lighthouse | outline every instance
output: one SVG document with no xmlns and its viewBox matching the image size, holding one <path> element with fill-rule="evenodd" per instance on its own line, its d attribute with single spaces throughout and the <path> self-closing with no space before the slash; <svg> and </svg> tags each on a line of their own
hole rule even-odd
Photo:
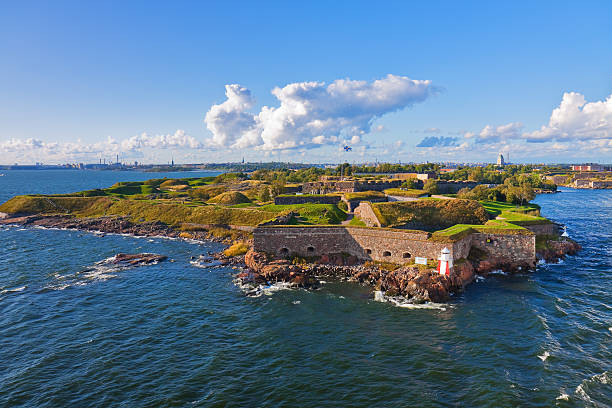
<svg viewBox="0 0 612 408">
<path fill-rule="evenodd" d="M 453 261 L 449 249 L 445 247 L 441 252 L 441 254 L 438 260 L 438 272 L 443 275 L 449 276 L 453 266 Z"/>
</svg>

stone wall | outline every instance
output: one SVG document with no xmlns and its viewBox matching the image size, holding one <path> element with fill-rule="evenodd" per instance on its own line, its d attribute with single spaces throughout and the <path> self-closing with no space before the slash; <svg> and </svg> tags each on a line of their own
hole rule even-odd
<svg viewBox="0 0 612 408">
<path fill-rule="evenodd" d="M 372 181 L 331 181 L 309 182 L 304 184 L 302 190 L 304 193 L 311 194 L 323 194 L 335 192 L 352 192 L 375 191 L 382 191 L 391 188 L 398 188 L 401 184 L 403 180 L 387 180 L 385 181 L 376 180 Z"/>
<path fill-rule="evenodd" d="M 553 223 L 548 223 L 544 224 L 526 225 L 523 227 L 528 229 L 537 235 L 557 235 L 559 231 L 559 229 L 557 225 Z"/>
<path fill-rule="evenodd" d="M 463 188 L 468 188 L 472 189 L 478 184 L 477 182 L 467 181 L 448 181 L 438 180 L 437 183 L 438 189 L 440 194 L 452 194 L 456 193 Z"/>
<path fill-rule="evenodd" d="M 602 181 L 592 181 L 591 184 L 591 188 L 601 189 L 606 188 L 612 188 L 612 180 L 606 180 Z"/>
<path fill-rule="evenodd" d="M 341 196 L 337 196 L 329 195 L 331 196 L 311 195 L 296 195 L 294 196 L 278 196 L 274 198 L 274 203 L 277 205 L 305 204 L 307 203 L 326 204 L 337 204 L 341 200 Z"/>
<path fill-rule="evenodd" d="M 471 245 L 487 252 L 491 258 L 507 259 L 509 263 L 513 263 L 518 264 L 523 263 L 531 265 L 535 263 L 536 256 L 535 249 L 535 235 L 503 234 L 475 233 L 471 235 Z"/>
<path fill-rule="evenodd" d="M 354 211 L 354 215 L 358 217 L 369 227 L 381 227 L 381 224 L 374 212 L 371 205 L 367 202 L 361 202 L 358 207 L 356 207 Z"/>
<path fill-rule="evenodd" d="M 469 236 L 453 244 L 428 241 L 428 234 L 407 232 L 397 230 L 336 226 L 314 226 L 310 227 L 290 226 L 281 227 L 257 227 L 254 231 L 254 250 L 271 253 L 281 256 L 288 256 L 293 254 L 301 256 L 319 256 L 337 253 L 346 253 L 357 257 L 362 260 L 369 260 L 389 262 L 401 264 L 412 261 L 414 257 L 424 257 L 436 260 L 444 246 L 449 249 L 454 259 L 466 258 L 469 254 L 471 237 Z"/>
<path fill-rule="evenodd" d="M 386 202 L 388 201 L 387 197 L 382 197 L 378 198 L 368 198 L 364 199 L 346 200 L 344 197 L 342 200 L 347 203 L 348 212 L 354 212 L 357 207 L 363 202 Z"/>
</svg>

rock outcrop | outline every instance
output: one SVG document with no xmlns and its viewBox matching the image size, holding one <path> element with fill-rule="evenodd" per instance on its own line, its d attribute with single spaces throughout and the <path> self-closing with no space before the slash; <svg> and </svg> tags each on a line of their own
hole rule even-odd
<svg viewBox="0 0 612 408">
<path fill-rule="evenodd" d="M 150 253 L 128 254 L 122 253 L 118 253 L 111 262 L 114 264 L 123 264 L 131 266 L 135 266 L 151 264 L 166 260 L 167 256 Z"/>
<path fill-rule="evenodd" d="M 562 259 L 564 259 L 566 255 L 575 255 L 582 247 L 576 242 L 568 238 L 560 240 L 547 240 L 543 248 L 537 249 L 536 253 L 538 258 L 550 263 L 555 263 Z"/>
<path fill-rule="evenodd" d="M 468 262 L 461 263 L 452 277 L 448 277 L 430 269 L 424 269 L 414 266 L 406 266 L 390 271 L 373 264 L 358 264 L 356 258 L 339 254 L 333 254 L 322 256 L 316 264 L 295 265 L 287 260 L 273 260 L 267 254 L 250 250 L 245 256 L 245 263 L 248 270 L 241 273 L 236 277 L 244 284 L 257 284 L 284 282 L 301 287 L 312 288 L 318 285 L 318 276 L 331 276 L 350 280 L 366 284 L 384 292 L 388 296 L 402 296 L 415 303 L 448 301 L 451 295 L 462 290 L 464 286 L 473 280 L 473 269 Z"/>
</svg>

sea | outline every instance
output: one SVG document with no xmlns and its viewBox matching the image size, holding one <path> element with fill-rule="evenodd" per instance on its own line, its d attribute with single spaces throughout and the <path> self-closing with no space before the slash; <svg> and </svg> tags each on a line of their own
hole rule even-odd
<svg viewBox="0 0 612 408">
<path fill-rule="evenodd" d="M 377 302 L 368 286 L 331 280 L 315 291 L 274 288 L 249 298 L 232 280 L 238 270 L 228 267 L 208 267 L 192 258 L 223 249 L 221 244 L 74 231 L 0 226 L 0 407 L 505 407 L 612 407 L 612 190 L 575 190 L 562 188 L 559 193 L 537 196 L 543 215 L 566 225 L 566 233 L 584 247 L 580 253 L 557 264 L 539 264 L 535 272 L 511 276 L 502 271 L 478 280 L 447 304 L 408 305 Z M 109 186 L 118 181 L 154 178 L 202 176 L 212 173 L 156 173 L 62 170 L 20 171 L 6 170 L 0 178 L 0 202 L 20 193 L 63 193 Z M 170 258 L 155 265 L 120 269 L 102 262 L 119 253 L 153 252 Z"/>
</svg>

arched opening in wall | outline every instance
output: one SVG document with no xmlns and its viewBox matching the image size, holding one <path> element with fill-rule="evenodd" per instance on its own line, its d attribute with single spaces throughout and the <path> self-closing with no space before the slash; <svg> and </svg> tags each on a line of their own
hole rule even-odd
<svg viewBox="0 0 612 408">
<path fill-rule="evenodd" d="M 288 248 L 284 247 L 280 249 L 280 254 L 283 255 L 287 255 L 289 252 Z"/>
<path fill-rule="evenodd" d="M 406 259 L 411 258 L 411 254 L 407 252 L 406 252 L 404 253 L 403 254 L 403 258 Z"/>
<path fill-rule="evenodd" d="M 391 256 L 391 252 L 389 251 L 384 251 L 383 254 L 384 257 L 389 257 Z"/>
<path fill-rule="evenodd" d="M 313 253 L 315 250 L 316 249 L 312 246 L 308 246 L 310 247 L 307 247 L 307 252 L 309 253 Z"/>
<path fill-rule="evenodd" d="M 371 255 L 372 254 L 372 250 L 370 249 L 365 249 L 365 251 L 367 255 Z"/>
</svg>

